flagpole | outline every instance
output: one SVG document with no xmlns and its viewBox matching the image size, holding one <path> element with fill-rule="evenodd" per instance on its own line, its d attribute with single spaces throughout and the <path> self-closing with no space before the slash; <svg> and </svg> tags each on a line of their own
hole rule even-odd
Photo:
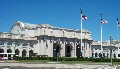
<svg viewBox="0 0 120 69">
<path fill-rule="evenodd" d="M 101 55 L 102 53 L 102 23 L 101 25 Z"/>
<path fill-rule="evenodd" d="M 118 17 L 117 19 L 117 39 L 118 37 Z M 118 47 L 118 55 L 119 53 L 119 45 L 117 45 Z"/>
<path fill-rule="evenodd" d="M 82 56 L 82 9 L 80 9 L 81 11 L 81 58 Z"/>
<path fill-rule="evenodd" d="M 102 53 L 102 21 L 101 23 L 101 55 Z M 100 14 L 101 16 L 101 22 L 102 20 L 102 14 Z"/>
</svg>

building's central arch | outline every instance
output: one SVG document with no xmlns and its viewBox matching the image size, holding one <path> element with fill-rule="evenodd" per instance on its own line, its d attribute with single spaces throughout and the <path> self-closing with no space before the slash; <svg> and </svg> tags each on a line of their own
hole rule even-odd
<svg viewBox="0 0 120 69">
<path fill-rule="evenodd" d="M 33 50 L 30 50 L 29 53 L 29 57 L 32 57 L 34 53 L 33 54 Z"/>
<path fill-rule="evenodd" d="M 71 57 L 72 45 L 68 44 L 66 44 L 65 47 L 65 57 Z"/>
<path fill-rule="evenodd" d="M 54 43 L 53 46 L 53 57 L 58 57 L 56 56 L 60 54 L 61 46 L 59 43 Z"/>
<path fill-rule="evenodd" d="M 17 48 L 15 51 L 15 55 L 19 56 L 17 55 L 19 55 L 19 50 Z"/>
</svg>

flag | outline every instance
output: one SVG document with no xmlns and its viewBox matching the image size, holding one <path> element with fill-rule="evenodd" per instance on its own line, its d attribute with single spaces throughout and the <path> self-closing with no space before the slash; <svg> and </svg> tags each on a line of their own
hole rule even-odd
<svg viewBox="0 0 120 69">
<path fill-rule="evenodd" d="M 84 15 L 82 15 L 82 19 L 87 20 L 88 18 Z"/>
<path fill-rule="evenodd" d="M 81 11 L 81 19 L 87 20 L 88 19 L 84 14 L 83 16 L 82 9 L 80 9 Z"/>
<path fill-rule="evenodd" d="M 107 20 L 103 19 L 101 19 L 101 23 L 108 23 Z"/>
<path fill-rule="evenodd" d="M 120 26 L 120 22 L 117 22 L 117 26 Z"/>
<path fill-rule="evenodd" d="M 120 26 L 120 22 L 118 21 L 118 17 L 117 19 L 117 27 Z"/>
</svg>

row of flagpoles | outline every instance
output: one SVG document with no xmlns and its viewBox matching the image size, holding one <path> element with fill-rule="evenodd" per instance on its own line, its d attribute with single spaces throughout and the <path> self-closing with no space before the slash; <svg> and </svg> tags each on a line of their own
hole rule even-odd
<svg viewBox="0 0 120 69">
<path fill-rule="evenodd" d="M 82 43 L 82 20 L 87 20 L 88 18 L 84 15 L 83 14 L 82 8 L 81 10 L 80 8 L 81 14 L 81 52 L 82 54 L 82 48 L 83 50 L 82 46 L 83 48 Z M 101 54 L 103 50 L 102 45 L 102 24 L 104 24 L 108 23 L 108 21 L 104 19 L 103 20 L 102 14 L 100 14 L 101 18 L 101 23 L 100 21 L 101 25 Z M 120 25 L 120 22 L 118 21 L 118 17 L 117 20 L 117 30 Z M 83 55 L 81 55 L 81 56 L 82 56 Z M 85 57 L 85 56 L 84 55 L 84 57 Z"/>
</svg>

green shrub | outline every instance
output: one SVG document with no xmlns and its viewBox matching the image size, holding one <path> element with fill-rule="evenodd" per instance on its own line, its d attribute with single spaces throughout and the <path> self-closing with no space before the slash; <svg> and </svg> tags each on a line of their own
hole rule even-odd
<svg viewBox="0 0 120 69">
<path fill-rule="evenodd" d="M 64 57 L 59 57 L 58 60 L 61 61 L 86 61 L 99 62 L 110 62 L 110 58 L 78 58 Z M 57 57 L 14 57 L 14 60 L 44 60 L 57 61 Z M 113 60 L 112 58 L 113 62 L 120 62 L 120 59 L 118 59 L 114 58 Z"/>
</svg>

